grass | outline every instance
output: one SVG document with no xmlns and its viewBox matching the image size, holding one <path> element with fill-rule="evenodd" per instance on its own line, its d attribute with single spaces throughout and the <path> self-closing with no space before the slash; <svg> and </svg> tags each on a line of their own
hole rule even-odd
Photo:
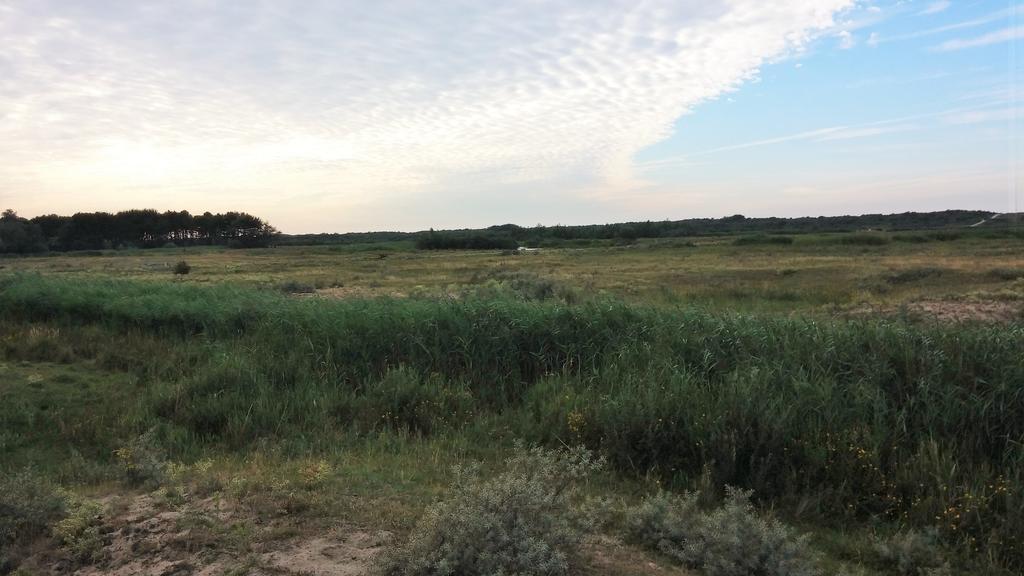
<svg viewBox="0 0 1024 576">
<path fill-rule="evenodd" d="M 192 266 L 191 274 L 177 278 L 180 283 L 288 286 L 325 290 L 328 295 L 351 297 L 427 295 L 432 297 L 459 292 L 497 276 L 532 275 L 586 294 L 609 294 L 633 303 L 675 304 L 682 303 L 744 311 L 797 311 L 808 313 L 864 303 L 898 305 L 915 299 L 952 297 L 996 288 L 1004 280 L 990 271 L 1019 269 L 1024 239 L 1015 237 L 990 239 L 965 232 L 954 241 L 894 242 L 880 245 L 848 243 L 853 234 L 796 235 L 790 245 L 758 244 L 736 246 L 732 237 L 640 241 L 627 247 L 557 248 L 516 255 L 503 255 L 498 251 L 423 252 L 397 246 L 368 245 L 237 250 L 205 248 L 111 251 L 88 255 L 71 254 L 0 259 L 7 272 L 36 272 L 58 276 L 119 278 L 164 281 L 171 279 L 174 264 L 184 258 Z M 885 277 L 903 270 L 930 267 L 954 272 L 924 282 L 890 286 Z M 879 284 L 889 285 L 884 292 L 872 289 Z"/>
<path fill-rule="evenodd" d="M 934 535 L 958 570 L 1006 575 L 1024 567 L 1024 359 L 1024 325 L 1019 319 L 997 324 L 942 324 L 873 316 L 839 319 L 833 311 L 868 303 L 894 306 L 920 299 L 1021 301 L 1021 238 L 963 235 L 904 242 L 896 232 L 886 244 L 841 240 L 835 235 L 796 235 L 791 244 L 733 243 L 732 237 L 644 241 L 629 246 L 545 250 L 512 256 L 491 252 L 421 253 L 396 245 L 385 251 L 358 246 L 253 250 L 181 249 L 4 259 L 0 284 L 0 470 L 27 470 L 86 495 L 161 489 L 168 502 L 207 493 L 236 500 L 250 518 L 222 535 L 198 522 L 196 532 L 246 555 L 252 541 L 269 542 L 348 521 L 406 535 L 443 490 L 451 465 L 477 459 L 492 473 L 518 440 L 549 447 L 583 446 L 606 458 L 609 468 L 589 481 L 587 493 L 635 504 L 647 493 L 698 489 L 711 501 L 723 497 L 726 485 L 753 490 L 756 505 L 810 533 L 827 570 L 889 575 L 899 571 L 876 553 L 878 539 L 915 543 L 908 530 Z M 173 264 L 185 258 L 193 269 L 187 276 L 174 276 Z M 91 524 L 72 521 L 73 534 L 90 536 Z"/>
</svg>

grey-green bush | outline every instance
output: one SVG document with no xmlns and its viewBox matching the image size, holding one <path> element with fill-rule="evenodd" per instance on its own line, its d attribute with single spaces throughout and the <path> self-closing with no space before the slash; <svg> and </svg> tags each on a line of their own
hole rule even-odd
<svg viewBox="0 0 1024 576">
<path fill-rule="evenodd" d="M 939 542 L 938 532 L 933 529 L 924 531 L 910 531 L 895 534 L 877 543 L 875 549 L 881 562 L 885 568 L 892 570 L 903 576 L 943 576 L 951 573 L 949 565 L 945 560 L 945 555 L 940 547 Z"/>
<path fill-rule="evenodd" d="M 572 504 L 577 485 L 601 465 L 591 453 L 582 449 L 550 451 L 517 447 L 504 472 L 489 480 L 482 479 L 476 467 L 456 469 L 448 498 L 430 507 L 416 527 L 407 543 L 385 556 L 379 568 L 381 573 L 389 576 L 476 575 L 557 576 L 569 573 L 580 540 L 588 529 L 585 516 L 575 511 Z"/>
<path fill-rule="evenodd" d="M 725 502 L 722 506 L 707 512 L 699 512 L 695 495 L 673 497 L 661 494 L 646 500 L 628 515 L 627 536 L 635 542 L 660 551 L 687 567 L 698 569 L 707 576 L 814 576 L 820 574 L 817 557 L 810 548 L 805 537 L 795 535 L 791 529 L 774 519 L 759 516 L 750 502 L 751 492 L 728 488 Z"/>
<path fill-rule="evenodd" d="M 15 544 L 22 543 L 43 535 L 49 531 L 51 525 L 65 516 L 67 508 L 67 498 L 61 490 L 31 469 L 25 469 L 13 474 L 0 476 L 0 574 L 15 568 L 19 560 L 10 556 Z"/>
</svg>

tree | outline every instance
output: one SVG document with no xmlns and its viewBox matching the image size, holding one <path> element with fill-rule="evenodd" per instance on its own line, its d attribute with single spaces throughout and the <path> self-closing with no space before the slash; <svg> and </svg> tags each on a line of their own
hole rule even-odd
<svg viewBox="0 0 1024 576">
<path fill-rule="evenodd" d="M 29 220 L 19 217 L 13 209 L 5 209 L 0 216 L 0 253 L 29 253 L 46 251 L 47 243 L 40 228 Z"/>
</svg>

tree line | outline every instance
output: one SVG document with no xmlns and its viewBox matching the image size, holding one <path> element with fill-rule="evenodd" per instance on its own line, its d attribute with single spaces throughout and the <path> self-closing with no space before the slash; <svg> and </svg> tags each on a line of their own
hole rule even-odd
<svg viewBox="0 0 1024 576">
<path fill-rule="evenodd" d="M 169 246 L 220 245 L 243 248 L 268 246 L 278 234 L 277 230 L 260 218 L 243 212 L 229 212 L 221 214 L 205 213 L 201 215 L 193 215 L 186 211 L 129 210 L 112 214 L 104 212 L 78 213 L 71 216 L 46 215 L 28 219 L 20 217 L 12 210 L 5 210 L 0 217 L 0 253 L 31 253 L 49 251 L 93 250 L 131 248 L 149 248 Z"/>
<path fill-rule="evenodd" d="M 759 233 L 778 234 L 798 234 L 828 232 L 850 232 L 868 229 L 893 231 L 934 229 L 969 226 L 993 214 L 985 211 L 948 210 L 939 212 L 808 217 L 786 218 L 774 217 L 758 218 L 735 215 L 722 218 L 699 218 L 679 220 L 649 221 L 572 226 L 561 225 L 526 227 L 510 224 L 498 225 L 487 228 L 413 232 L 389 232 L 283 235 L 279 241 L 280 245 L 337 245 L 403 241 L 412 242 L 420 249 L 506 249 L 524 245 L 557 245 L 562 242 L 599 240 L 630 241 L 641 238 L 665 238 Z"/>
</svg>

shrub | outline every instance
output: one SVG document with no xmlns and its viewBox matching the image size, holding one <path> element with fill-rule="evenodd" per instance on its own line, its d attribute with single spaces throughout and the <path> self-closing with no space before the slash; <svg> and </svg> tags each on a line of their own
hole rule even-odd
<svg viewBox="0 0 1024 576">
<path fill-rule="evenodd" d="M 0 478 L 0 550 L 6 549 L 8 545 L 45 534 L 52 523 L 64 517 L 67 507 L 67 498 L 58 488 L 31 469 L 25 469 L 17 473 Z M 0 562 L 4 559 L 0 553 Z"/>
<path fill-rule="evenodd" d="M 53 533 L 77 561 L 87 563 L 98 560 L 105 542 L 101 533 L 101 523 L 103 508 L 97 501 L 84 501 L 75 504 L 67 517 L 60 521 L 54 526 Z"/>
<path fill-rule="evenodd" d="M 429 508 L 406 544 L 384 557 L 380 569 L 383 574 L 398 576 L 423 576 L 441 574 L 458 574 L 462 576 L 488 575 L 553 576 L 568 574 L 577 546 L 587 528 L 582 516 L 574 511 L 571 505 L 577 484 L 601 465 L 584 449 L 549 451 L 518 447 L 507 463 L 507 470 L 490 480 L 481 480 L 477 468 L 457 468 L 448 498 Z"/>
<path fill-rule="evenodd" d="M 559 300 L 569 304 L 575 303 L 579 298 L 577 291 L 554 280 L 531 272 L 506 270 L 496 270 L 481 274 L 476 274 L 471 280 L 473 285 L 464 289 L 463 297 L 473 296 L 492 300 L 510 296 L 519 299 L 530 301 L 538 301 Z"/>
<path fill-rule="evenodd" d="M 316 287 L 312 285 L 296 281 L 288 281 L 279 285 L 279 289 L 286 294 L 311 294 L 316 292 Z"/>
<path fill-rule="evenodd" d="M 701 570 L 706 576 L 812 576 L 820 574 L 816 557 L 808 546 L 806 537 L 798 537 L 786 526 L 774 519 L 758 517 L 750 501 L 751 492 L 728 488 L 724 506 L 701 514 L 697 509 L 697 497 L 693 495 L 674 498 L 662 494 L 648 499 L 628 515 L 628 537 L 638 543 L 660 551 L 688 567 Z"/>
<path fill-rule="evenodd" d="M 895 571 L 902 576 L 942 576 L 950 573 L 950 568 L 939 545 L 937 530 L 931 529 L 923 532 L 913 531 L 896 534 L 876 544 L 875 549 L 881 562 L 885 568 Z"/>
<path fill-rule="evenodd" d="M 885 281 L 890 284 L 905 284 L 919 281 L 933 277 L 942 275 L 946 270 L 934 267 L 919 267 L 893 272 L 885 276 Z"/>
<path fill-rule="evenodd" d="M 879 246 L 888 244 L 891 240 L 889 236 L 881 233 L 873 232 L 856 232 L 858 233 L 846 234 L 839 237 L 839 242 L 843 244 L 852 245 Z"/>
<path fill-rule="evenodd" d="M 175 264 L 172 272 L 176 275 L 185 275 L 189 274 L 191 270 L 191 266 L 183 260 Z"/>
<path fill-rule="evenodd" d="M 125 446 L 117 449 L 115 453 L 123 475 L 128 482 L 133 485 L 153 487 L 160 485 L 166 478 L 166 460 L 164 452 L 156 441 L 152 430 L 135 438 Z"/>
<path fill-rule="evenodd" d="M 1002 281 L 1013 281 L 1019 279 L 1024 278 L 1024 268 L 997 268 L 989 270 L 988 275 Z"/>
<path fill-rule="evenodd" d="M 671 557 L 678 557 L 680 543 L 694 541 L 698 535 L 700 513 L 697 494 L 689 493 L 678 497 L 665 492 L 661 492 L 656 495 L 644 499 L 641 504 L 627 514 L 626 523 L 626 536 L 629 541 L 655 549 Z"/>
<path fill-rule="evenodd" d="M 781 236 L 762 234 L 745 236 L 733 240 L 733 244 L 738 246 L 747 245 L 757 245 L 761 244 L 772 245 L 788 245 L 794 243 L 794 238 L 787 236 Z"/>
</svg>

